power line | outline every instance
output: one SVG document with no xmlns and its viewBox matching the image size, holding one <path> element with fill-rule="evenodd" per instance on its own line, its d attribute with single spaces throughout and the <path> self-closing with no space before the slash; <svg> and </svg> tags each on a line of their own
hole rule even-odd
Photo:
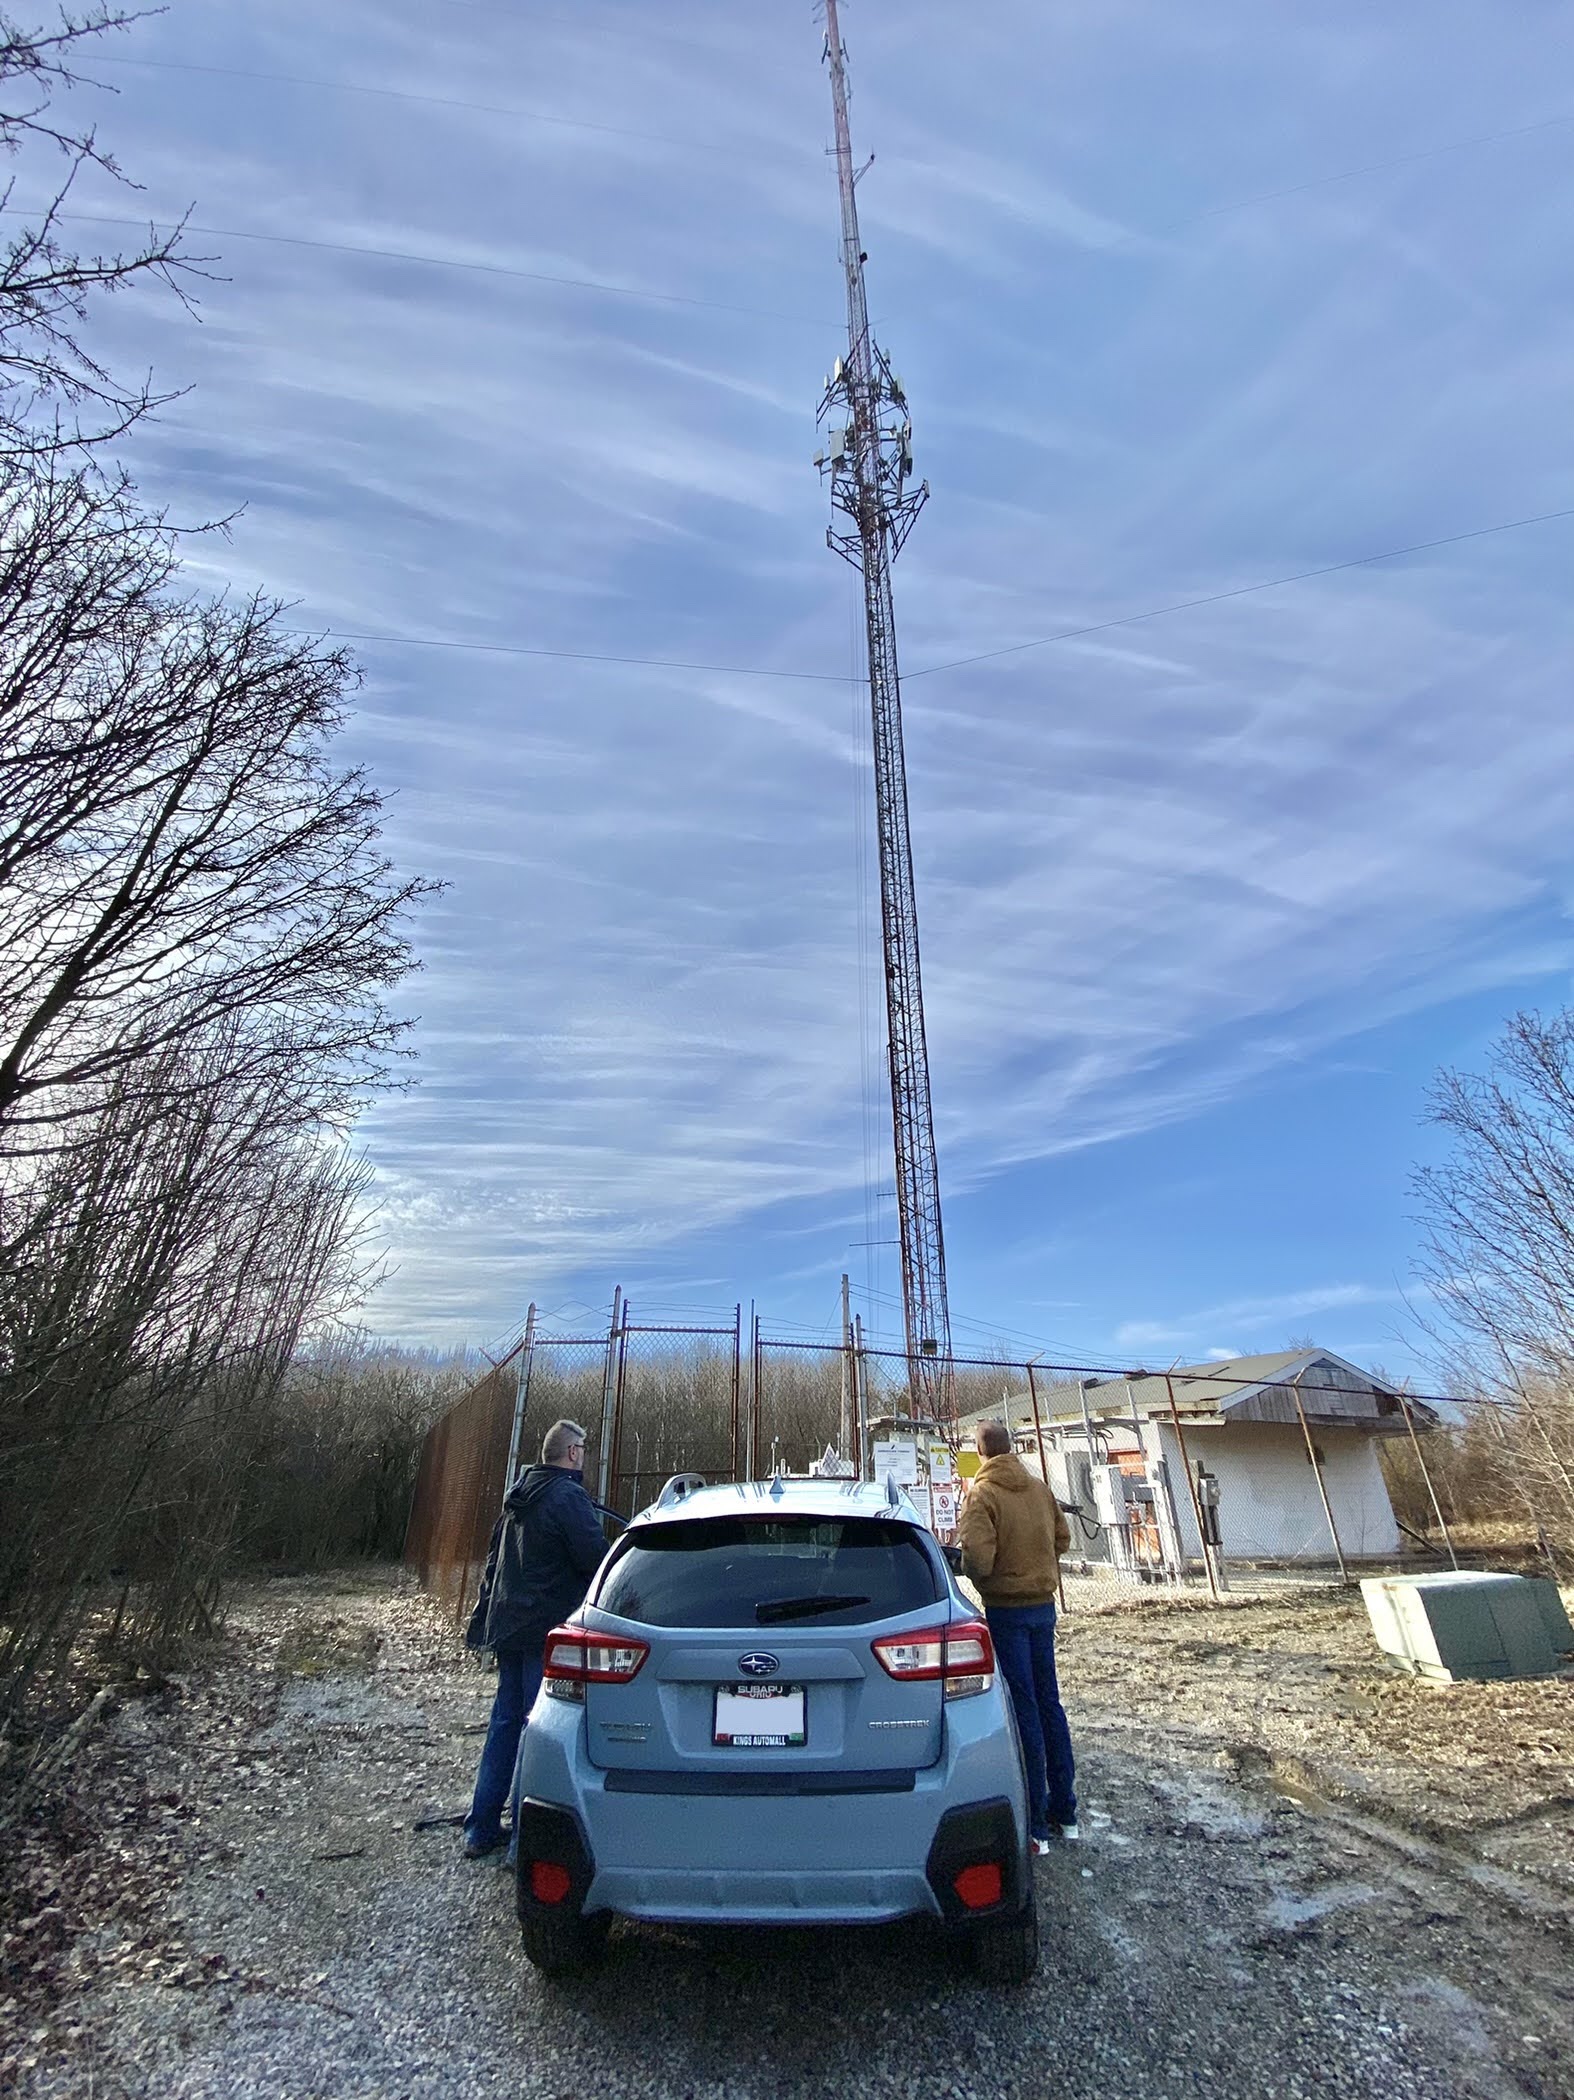
<svg viewBox="0 0 1574 2100">
<path fill-rule="evenodd" d="M 1537 524 L 1574 518 L 1574 506 L 1530 515 L 1450 535 L 1369 554 L 1060 631 L 1050 635 L 905 672 L 904 679 L 911 680 L 1167 616 L 1418 553 L 1461 544 Z M 394 647 L 430 648 L 525 657 L 710 673 L 720 675 L 846 685 L 849 674 L 710 663 L 447 638 L 371 633 L 325 629 L 326 639 Z"/>
<path fill-rule="evenodd" d="M 844 685 L 846 675 L 710 663 L 456 639 L 368 633 L 327 629 L 326 639 L 389 646 L 457 650 L 501 655 L 685 671 Z M 318 630 L 290 629 L 297 634 Z"/>
<path fill-rule="evenodd" d="M 1175 230 L 1204 222 L 1209 219 L 1307 192 L 1314 189 L 1400 168 L 1454 153 L 1574 124 L 1574 116 L 1565 114 L 1522 125 L 1448 141 L 1435 146 L 1313 178 L 1210 207 L 1175 224 Z"/>
<path fill-rule="evenodd" d="M 527 270 L 514 266 L 392 249 L 368 244 L 327 241 L 301 236 L 208 226 L 185 222 L 184 232 L 210 239 L 237 239 L 332 253 L 349 254 L 490 275 L 708 311 L 764 318 L 789 325 L 821 328 L 825 323 L 803 316 L 559 274 Z M 153 221 L 128 216 L 73 212 L 55 214 L 57 221 L 139 228 L 150 227 Z M 1 208 L 15 215 L 24 208 L 8 205 Z"/>
<path fill-rule="evenodd" d="M 1185 611 L 1200 608 L 1310 580 L 1543 523 L 1574 517 L 1574 506 L 1541 513 L 1323 565 L 1269 579 L 1162 605 L 1144 611 L 1058 631 L 1046 636 L 931 665 L 903 674 L 908 681 Z"/>
</svg>

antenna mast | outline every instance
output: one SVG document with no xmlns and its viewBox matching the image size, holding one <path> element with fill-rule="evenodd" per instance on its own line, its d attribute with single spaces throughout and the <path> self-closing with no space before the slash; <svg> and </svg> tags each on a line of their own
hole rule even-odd
<svg viewBox="0 0 1574 2100">
<path fill-rule="evenodd" d="M 865 598 L 890 1077 L 910 1397 L 915 1412 L 935 1422 L 949 1422 L 954 1415 L 940 1194 L 924 1021 L 891 568 L 929 494 L 926 482 L 911 490 L 911 426 L 903 385 L 870 334 L 858 213 L 849 123 L 846 67 L 836 0 L 825 0 L 825 57 L 830 69 L 848 313 L 848 353 L 837 360 L 818 413 L 828 440 L 816 463 L 829 478 L 834 517 L 827 543 L 862 572 Z"/>
</svg>

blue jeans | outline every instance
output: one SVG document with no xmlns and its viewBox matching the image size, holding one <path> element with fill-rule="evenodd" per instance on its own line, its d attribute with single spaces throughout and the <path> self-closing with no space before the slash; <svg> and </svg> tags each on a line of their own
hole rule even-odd
<svg viewBox="0 0 1574 2100">
<path fill-rule="evenodd" d="M 1077 1817 L 1073 1756 L 1068 1723 L 1059 1696 L 1054 1653 L 1055 1605 L 1051 1602 L 1042 1605 L 986 1608 L 986 1619 L 1015 1712 L 1025 1765 L 1031 1834 L 1046 1837 L 1051 1824 L 1074 1824 Z"/>
<path fill-rule="evenodd" d="M 526 1718 L 540 1688 L 542 1673 L 542 1651 L 539 1643 L 497 1649 L 498 1683 L 471 1807 L 464 1824 L 465 1836 L 477 1835 L 494 1839 L 500 1834 L 503 1806 L 510 1801 L 521 1737 Z"/>
</svg>

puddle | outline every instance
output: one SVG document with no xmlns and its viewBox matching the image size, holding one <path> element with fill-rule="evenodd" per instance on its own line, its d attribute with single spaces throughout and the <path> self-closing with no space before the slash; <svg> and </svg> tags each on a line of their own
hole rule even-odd
<svg viewBox="0 0 1574 2100">
<path fill-rule="evenodd" d="M 1334 1883 L 1303 1895 L 1286 1892 L 1273 1896 L 1265 1906 L 1264 1914 L 1273 1926 L 1283 1929 L 1292 1928 L 1320 1918 L 1335 1910 L 1372 1901 L 1378 1892 L 1371 1886 L 1361 1882 Z"/>
</svg>

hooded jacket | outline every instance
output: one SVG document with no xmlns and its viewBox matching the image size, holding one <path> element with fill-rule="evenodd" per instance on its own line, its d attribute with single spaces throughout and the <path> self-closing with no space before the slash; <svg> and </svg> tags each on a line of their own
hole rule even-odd
<svg viewBox="0 0 1574 2100">
<path fill-rule="evenodd" d="M 607 1549 L 600 1516 L 583 1486 L 581 1471 L 541 1464 L 522 1472 L 508 1493 L 492 1537 L 478 1601 L 466 1632 L 466 1645 L 476 1649 L 541 1646 L 549 1632 L 579 1606 Z"/>
<path fill-rule="evenodd" d="M 964 1573 L 973 1581 L 986 1607 L 1032 1606 L 1054 1601 L 1059 1582 L 1059 1555 L 1070 1545 L 1069 1523 L 1048 1486 L 1033 1476 L 1013 1452 L 986 1459 L 965 1496 L 958 1526 Z"/>
</svg>

